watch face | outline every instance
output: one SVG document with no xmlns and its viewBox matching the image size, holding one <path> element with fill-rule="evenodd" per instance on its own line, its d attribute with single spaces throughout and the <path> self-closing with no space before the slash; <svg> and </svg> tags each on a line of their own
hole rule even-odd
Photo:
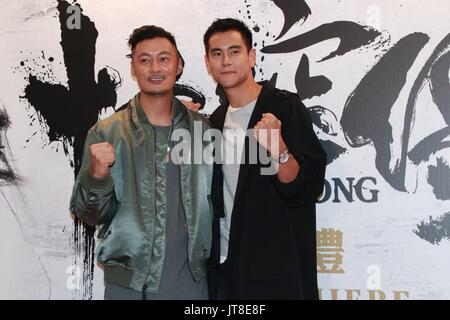
<svg viewBox="0 0 450 320">
<path fill-rule="evenodd" d="M 279 162 L 282 163 L 282 164 L 287 162 L 289 158 L 290 155 L 288 151 L 287 150 L 285 151 L 284 152 L 280 154 Z"/>
</svg>

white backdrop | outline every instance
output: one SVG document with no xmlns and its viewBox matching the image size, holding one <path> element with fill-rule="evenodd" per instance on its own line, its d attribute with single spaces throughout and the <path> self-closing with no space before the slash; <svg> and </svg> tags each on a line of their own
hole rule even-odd
<svg viewBox="0 0 450 320">
<path fill-rule="evenodd" d="M 78 1 L 83 17 L 91 21 L 89 31 L 82 21 L 79 32 L 90 31 L 91 36 L 72 39 L 72 47 L 64 45 L 62 30 L 77 25 L 77 11 L 70 12 L 69 25 L 63 26 L 59 19 L 61 8 L 70 3 L 53 0 L 0 0 L 0 126 L 0 147 L 0 212 L 0 299 L 103 299 L 102 271 L 96 265 L 92 274 L 83 263 L 85 256 L 81 228 L 77 232 L 67 210 L 74 175 L 73 158 L 74 135 L 63 128 L 81 128 L 85 111 L 79 106 L 72 106 L 74 95 L 61 99 L 61 89 L 74 91 L 67 58 L 75 61 L 84 55 L 90 44 L 85 39 L 95 39 L 95 62 L 90 65 L 96 83 L 104 83 L 96 74 L 105 67 L 115 85 L 106 90 L 113 99 L 102 106 L 99 117 L 104 118 L 130 99 L 138 89 L 129 72 L 127 39 L 134 28 L 146 24 L 160 25 L 175 35 L 187 65 L 179 84 L 189 86 L 205 98 L 204 113 L 211 113 L 219 102 L 214 83 L 208 76 L 204 65 L 202 35 L 215 17 L 239 17 L 253 29 L 258 58 L 256 79 L 275 79 L 278 87 L 299 93 L 314 119 L 318 135 L 332 158 L 327 168 L 327 187 L 317 208 L 318 226 L 319 285 L 323 299 L 450 299 L 450 176 L 449 127 L 450 119 L 448 40 L 432 59 L 433 53 L 449 32 L 450 23 L 444 14 L 450 10 L 449 0 L 396 0 L 386 1 L 326 0 L 304 1 L 234 0 L 226 2 L 215 0 L 168 1 L 164 0 L 90 0 Z M 337 50 L 335 57 L 324 58 Z M 98 33 L 97 39 L 92 35 L 95 28 Z"/>
</svg>

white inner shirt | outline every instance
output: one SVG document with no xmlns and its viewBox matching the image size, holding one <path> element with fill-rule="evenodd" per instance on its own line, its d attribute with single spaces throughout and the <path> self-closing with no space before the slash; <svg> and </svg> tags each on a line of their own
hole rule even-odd
<svg viewBox="0 0 450 320">
<path fill-rule="evenodd" d="M 220 219 L 220 229 L 221 239 L 220 243 L 221 247 L 220 264 L 226 260 L 228 253 L 228 248 L 231 220 L 234 201 L 242 155 L 248 124 L 256 104 L 257 98 L 243 107 L 234 108 L 230 105 L 228 108 L 223 129 L 222 159 L 223 187 L 224 209 L 225 217 Z"/>
</svg>

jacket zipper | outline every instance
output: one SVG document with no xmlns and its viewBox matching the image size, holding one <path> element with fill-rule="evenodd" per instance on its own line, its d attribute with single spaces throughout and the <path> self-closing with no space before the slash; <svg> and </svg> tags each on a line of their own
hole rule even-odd
<svg viewBox="0 0 450 320">
<path fill-rule="evenodd" d="M 183 171 L 183 166 L 184 165 L 180 164 L 180 174 L 181 198 L 181 202 L 182 204 L 185 217 L 185 223 L 187 235 L 188 247 L 187 258 L 188 256 L 188 264 L 192 274 L 193 272 L 189 251 L 190 244 L 189 223 L 188 216 L 184 199 L 185 194 L 184 189 L 184 183 L 182 169 Z"/>
<path fill-rule="evenodd" d="M 155 215 L 155 220 L 152 227 L 153 235 L 153 242 L 151 247 L 150 256 L 150 261 L 144 280 L 145 281 L 142 290 L 143 300 L 147 300 L 147 291 L 146 291 L 148 287 L 147 283 L 148 277 L 150 273 L 151 265 L 153 258 L 154 244 L 155 240 L 154 237 L 156 225 L 156 185 L 155 187 L 155 198 L 154 196 L 155 201 L 155 205 L 154 209 Z M 154 162 L 153 175 L 155 181 L 156 179 L 156 133 L 154 129 L 152 128 L 153 135 L 154 139 L 153 148 L 153 158 Z"/>
</svg>

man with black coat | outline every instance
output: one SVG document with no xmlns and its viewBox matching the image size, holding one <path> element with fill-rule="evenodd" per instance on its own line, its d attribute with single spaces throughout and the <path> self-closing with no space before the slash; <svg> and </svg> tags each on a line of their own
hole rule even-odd
<svg viewBox="0 0 450 320">
<path fill-rule="evenodd" d="M 209 73 L 223 89 L 228 101 L 216 109 L 210 117 L 211 125 L 223 132 L 219 150 L 221 162 L 214 165 L 212 189 L 212 203 L 214 210 L 212 251 L 209 266 L 210 299 L 318 299 L 316 255 L 316 215 L 315 204 L 323 189 L 326 161 L 326 155 L 313 129 L 309 113 L 297 95 L 274 87 L 268 82 L 257 83 L 251 73 L 256 61 L 256 52 L 252 45 L 252 33 L 242 21 L 229 18 L 215 20 L 204 35 L 205 61 Z M 255 162 L 255 150 L 251 146 L 253 141 L 264 150 L 275 170 L 268 174 L 267 165 L 260 156 Z"/>
</svg>

